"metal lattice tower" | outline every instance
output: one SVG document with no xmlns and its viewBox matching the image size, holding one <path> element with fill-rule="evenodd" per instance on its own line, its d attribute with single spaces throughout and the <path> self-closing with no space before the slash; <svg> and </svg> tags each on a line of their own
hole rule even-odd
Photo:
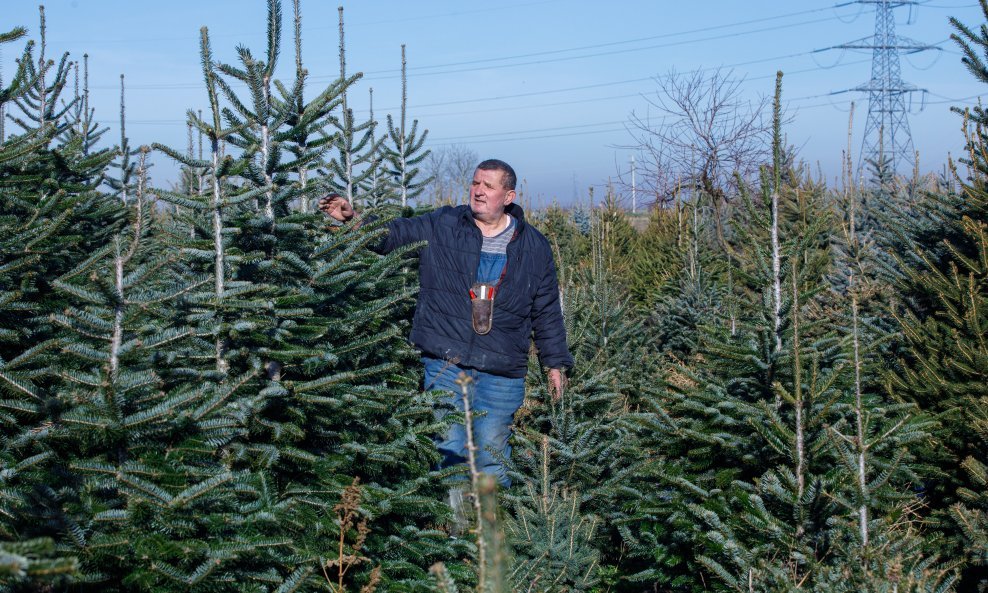
<svg viewBox="0 0 988 593">
<path fill-rule="evenodd" d="M 896 35 L 893 9 L 918 4 L 917 0 L 856 0 L 857 4 L 874 5 L 876 10 L 874 36 L 836 46 L 835 49 L 872 50 L 871 79 L 866 83 L 842 92 L 868 92 L 868 113 L 858 166 L 859 172 L 866 163 L 884 160 L 893 172 L 904 172 L 912 169 L 915 154 L 908 119 L 911 92 L 927 92 L 903 81 L 901 77 L 900 54 L 909 54 L 939 48 Z"/>
</svg>

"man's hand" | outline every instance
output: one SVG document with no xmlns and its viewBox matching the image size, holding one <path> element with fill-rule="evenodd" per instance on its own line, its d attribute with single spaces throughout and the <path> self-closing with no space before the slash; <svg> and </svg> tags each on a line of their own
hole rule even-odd
<svg viewBox="0 0 988 593">
<path fill-rule="evenodd" d="M 318 206 L 319 210 L 338 221 L 342 222 L 346 222 L 350 220 L 354 217 L 355 213 L 350 203 L 344 198 L 337 194 L 331 194 L 319 199 Z"/>
<path fill-rule="evenodd" d="M 553 401 L 557 401 L 561 398 L 568 383 L 567 377 L 562 370 L 553 368 L 548 370 L 549 390 Z"/>
</svg>

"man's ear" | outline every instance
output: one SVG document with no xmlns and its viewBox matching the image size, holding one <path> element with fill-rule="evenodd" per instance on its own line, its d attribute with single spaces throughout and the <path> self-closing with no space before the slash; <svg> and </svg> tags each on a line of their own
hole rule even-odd
<svg viewBox="0 0 988 593">
<path fill-rule="evenodd" d="M 505 205 L 512 204 L 516 196 L 516 191 L 514 190 L 509 190 L 506 195 L 505 200 Z"/>
</svg>

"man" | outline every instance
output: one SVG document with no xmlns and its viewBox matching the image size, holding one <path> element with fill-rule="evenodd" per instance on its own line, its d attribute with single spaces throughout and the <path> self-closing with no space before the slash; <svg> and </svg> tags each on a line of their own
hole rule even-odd
<svg viewBox="0 0 988 593">
<path fill-rule="evenodd" d="M 429 242 L 420 254 L 420 291 L 409 340 L 422 352 L 425 375 L 425 388 L 451 391 L 445 402 L 462 411 L 463 376 L 467 377 L 472 410 L 481 413 L 473 422 L 478 470 L 495 475 L 501 485 L 511 484 L 500 458 L 509 458 L 512 418 L 523 402 L 530 340 L 533 335 L 543 365 L 549 369 L 550 389 L 557 398 L 564 388 L 565 370 L 574 364 L 567 346 L 554 263 L 548 240 L 525 222 L 522 209 L 514 203 L 517 175 L 506 162 L 493 159 L 480 162 L 473 177 L 469 206 L 445 207 L 414 218 L 400 218 L 389 223 L 387 236 L 378 250 L 384 253 L 419 240 Z M 444 467 L 463 462 L 467 457 L 465 427 L 458 423 L 438 444 Z M 355 217 L 351 204 L 336 194 L 320 199 L 319 209 L 343 223 Z"/>
</svg>

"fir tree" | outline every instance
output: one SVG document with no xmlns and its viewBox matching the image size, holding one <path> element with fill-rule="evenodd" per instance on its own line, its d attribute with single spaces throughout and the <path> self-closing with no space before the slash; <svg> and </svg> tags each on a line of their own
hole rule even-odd
<svg viewBox="0 0 988 593">
<path fill-rule="evenodd" d="M 597 585 L 600 553 L 593 545 L 599 520 L 582 509 L 589 498 L 577 491 L 569 489 L 549 467 L 561 463 L 572 468 L 579 462 L 574 459 L 552 459 L 552 452 L 560 443 L 550 446 L 550 436 L 543 436 L 541 446 L 532 451 L 531 443 L 526 443 L 520 458 L 526 474 L 521 493 L 512 496 L 510 519 L 506 527 L 506 533 L 515 550 L 512 569 L 512 590 L 549 591 L 590 591 Z"/>
<path fill-rule="evenodd" d="M 90 106 L 89 77 L 88 71 L 89 55 L 84 53 L 82 62 L 81 89 L 80 88 L 79 62 L 72 62 L 70 66 L 72 70 L 74 98 L 71 102 L 61 101 L 64 107 L 63 116 L 68 125 L 60 137 L 63 143 L 68 143 L 74 138 L 81 138 L 83 154 L 89 154 L 99 143 L 109 128 L 99 123 L 95 116 L 95 108 Z M 131 156 L 137 153 L 131 150 Z M 129 168 L 133 174 L 133 165 Z"/>
<path fill-rule="evenodd" d="M 380 259 L 364 248 L 381 237 L 383 221 L 361 226 L 330 227 L 322 213 L 291 212 L 290 204 L 299 197 L 298 162 L 286 163 L 285 153 L 302 154 L 302 148 L 289 146 L 303 136 L 301 128 L 316 130 L 328 124 L 326 110 L 336 103 L 343 110 L 342 93 L 355 77 L 335 81 L 300 110 L 295 94 L 268 102 L 267 84 L 280 88 L 272 78 L 280 40 L 280 4 L 269 2 L 266 60 L 257 60 L 247 48 L 238 48 L 239 65 L 215 65 L 203 31 L 203 65 L 213 121 L 192 120 L 211 142 L 213 159 L 202 163 L 175 150 L 162 148 L 187 166 L 204 169 L 213 190 L 206 200 L 166 192 L 161 195 L 188 210 L 191 228 L 208 229 L 204 219 L 212 219 L 212 233 L 182 241 L 183 232 L 172 233 L 172 248 L 197 258 L 214 279 L 209 290 L 190 294 L 179 311 L 217 346 L 204 342 L 185 356 L 188 363 L 173 379 L 215 382 L 217 394 L 210 405 L 237 411 L 216 452 L 235 470 L 253 476 L 264 485 L 262 502 L 272 518 L 264 527 L 270 537 L 287 537 L 293 542 L 287 552 L 264 560 L 283 583 L 315 586 L 346 567 L 346 581 L 353 586 L 419 589 L 428 584 L 427 566 L 443 558 L 455 572 L 465 542 L 448 540 L 436 527 L 448 511 L 441 502 L 439 479 L 428 471 L 437 457 L 430 433 L 435 430 L 430 398 L 414 392 L 418 379 L 408 374 L 415 356 L 402 339 L 403 330 L 389 318 L 404 310 L 414 291 L 400 272 L 407 249 Z M 337 514 L 329 512 L 351 488 L 354 478 L 359 478 L 359 503 L 345 505 L 354 533 L 348 533 Z M 247 83 L 249 101 L 241 100 L 226 77 Z M 219 155 L 220 138 L 234 150 L 229 154 Z M 309 151 L 306 157 L 314 164 L 319 151 Z"/>
<path fill-rule="evenodd" d="M 574 270 L 585 266 L 589 259 L 590 247 L 590 231 L 589 218 L 585 229 L 579 226 L 573 219 L 575 212 L 568 211 L 559 206 L 554 204 L 542 210 L 536 211 L 531 214 L 532 223 L 545 235 L 552 245 L 554 255 L 559 264 L 558 271 L 564 277 L 560 279 L 560 284 L 565 285 L 567 281 L 565 277 L 569 270 Z"/>
<path fill-rule="evenodd" d="M 357 204 L 369 190 L 369 183 L 377 176 L 377 167 L 381 162 L 380 156 L 385 138 L 376 139 L 374 133 L 377 123 L 371 119 L 358 124 L 348 100 L 347 90 L 362 77 L 361 73 L 347 76 L 343 11 L 342 5 L 339 9 L 339 50 L 340 70 L 338 95 L 340 100 L 340 113 L 330 120 L 336 131 L 332 137 L 336 155 L 328 161 L 326 170 L 320 170 L 325 188 L 336 192 L 353 204 Z"/>
<path fill-rule="evenodd" d="M 1 189 L 0 244 L 0 391 L 4 396 L 2 421 L 3 509 L 0 531 L 5 539 L 50 538 L 59 541 L 65 525 L 56 520 L 61 484 L 56 472 L 58 423 L 64 403 L 60 395 L 65 386 L 59 372 L 65 368 L 60 352 L 65 348 L 50 320 L 51 314 L 65 310 L 72 299 L 54 289 L 55 281 L 101 248 L 123 221 L 121 208 L 98 190 L 112 156 L 112 150 L 91 150 L 87 143 L 95 134 L 92 123 L 80 123 L 79 97 L 61 101 L 71 70 L 66 54 L 57 64 L 46 57 L 45 19 L 41 12 L 40 43 L 28 42 L 11 85 L 2 91 L 4 101 L 12 101 L 16 109 L 4 111 L 19 129 L 5 138 L 0 151 L 0 176 L 5 180 Z M 9 41 L 20 36 L 17 30 L 6 36 Z M 38 550 L 48 544 L 35 543 Z"/>
<path fill-rule="evenodd" d="M 37 393 L 30 380 L 18 376 L 16 369 L 20 362 L 16 358 L 19 339 L 24 335 L 19 330 L 21 317 L 32 308 L 30 304 L 21 300 L 24 296 L 24 289 L 31 286 L 20 283 L 22 270 L 38 265 L 41 257 L 23 247 L 42 239 L 52 231 L 41 225 L 25 225 L 21 218 L 12 213 L 1 217 L 3 257 L 0 273 L 0 340 L 3 350 L 0 360 L 2 371 L 0 385 L 5 393 L 18 398 L 28 395 L 33 397 Z M 0 146 L 0 165 L 5 172 L 29 160 L 33 151 L 43 145 L 45 139 L 36 131 L 4 140 Z M 0 106 L 5 106 L 14 98 L 26 92 L 31 82 L 27 74 L 27 63 L 30 55 L 26 50 L 18 70 L 9 86 L 0 90 Z M 16 28 L 0 36 L 0 42 L 9 43 L 26 35 L 26 29 Z M 6 191 L 2 194 L 5 212 L 14 195 Z M 6 424 L 16 424 L 16 419 L 5 415 Z M 37 410 L 39 406 L 31 402 L 30 407 Z"/>
<path fill-rule="evenodd" d="M 646 310 L 651 311 L 661 299 L 671 293 L 680 267 L 679 255 L 682 251 L 684 234 L 684 219 L 682 206 L 676 202 L 674 209 L 654 207 L 649 214 L 648 225 L 643 232 L 634 237 L 635 244 L 627 254 L 628 282 L 629 290 L 638 304 Z"/>
<path fill-rule="evenodd" d="M 988 315 L 988 241 L 984 232 L 988 221 L 987 164 L 984 159 L 985 127 L 988 122 L 981 107 L 964 112 L 967 147 L 966 178 L 955 168 L 958 190 L 925 193 L 911 210 L 912 215 L 893 219 L 889 233 L 894 239 L 895 287 L 902 300 L 895 313 L 903 338 L 897 367 L 888 376 L 893 390 L 940 421 L 935 440 L 922 454 L 935 471 L 925 481 L 925 497 L 955 546 L 948 553 L 959 557 L 966 550 L 971 532 L 946 517 L 949 509 L 959 501 L 958 494 L 973 502 L 972 494 L 981 490 L 976 465 L 988 458 L 988 450 L 979 430 L 980 405 L 988 378 L 988 351 L 984 338 Z M 988 82 L 984 59 L 988 42 L 983 31 L 972 29 L 953 19 L 954 39 L 959 43 L 966 68 L 981 82 Z M 969 586 L 986 579 L 983 567 L 966 571 L 964 581 Z M 983 14 L 988 20 L 988 5 L 981 3 Z"/>
<path fill-rule="evenodd" d="M 50 450 L 41 443 L 50 421 L 47 408 L 48 397 L 43 384 L 44 369 L 50 362 L 54 344 L 35 345 L 31 341 L 38 329 L 36 324 L 24 323 L 34 310 L 37 300 L 31 273 L 43 268 L 43 254 L 34 252 L 34 246 L 45 246 L 50 249 L 52 237 L 56 240 L 62 226 L 44 218 L 36 223 L 24 212 L 13 207 L 20 193 L 7 188 L 0 194 L 5 214 L 0 217 L 0 254 L 0 360 L 0 432 L 3 442 L 0 458 L 5 473 L 0 485 L 0 513 L 4 518 L 0 525 L 0 587 L 6 589 L 38 587 L 55 582 L 76 572 L 77 561 L 55 551 L 54 542 L 51 538 L 26 539 L 20 528 L 32 522 L 24 517 L 37 517 L 32 512 L 38 485 L 44 483 L 45 471 L 52 458 Z M 33 129 L 22 134 L 0 139 L 0 175 L 8 176 L 26 186 L 25 179 L 14 174 L 37 156 L 37 152 L 51 139 L 50 130 Z M 7 87 L 0 89 L 0 117 L 10 102 L 28 91 L 36 82 L 28 74 L 31 53 L 29 44 L 19 62 L 19 68 Z M 8 43 L 25 36 L 26 29 L 16 28 L 0 36 L 0 43 Z"/>
<path fill-rule="evenodd" d="M 48 518 L 60 526 L 64 547 L 79 555 L 82 580 L 109 591 L 127 587 L 161 590 L 200 590 L 239 578 L 256 579 L 247 560 L 286 544 L 234 526 L 258 520 L 243 512 L 257 499 L 257 483 L 218 462 L 208 441 L 217 437 L 216 424 L 231 424 L 230 412 L 207 405 L 215 395 L 206 384 L 166 390 L 153 365 L 154 355 L 171 350 L 191 333 L 170 323 L 167 304 L 209 278 L 177 280 L 168 271 L 171 256 L 156 249 L 150 240 L 153 205 L 147 200 L 145 148 L 140 155 L 129 228 L 56 282 L 56 287 L 76 302 L 53 318 L 65 330 L 61 339 L 67 354 L 57 371 L 66 383 L 60 394 L 63 410 L 57 422 L 63 428 L 51 438 L 59 458 L 51 486 L 60 510 Z"/>
<path fill-rule="evenodd" d="M 343 98 L 337 87 L 346 82 L 342 80 L 324 91 L 324 95 L 330 97 L 329 101 L 315 100 L 307 104 L 304 99 L 305 84 L 309 73 L 303 66 L 300 0 L 293 0 L 295 65 L 296 69 L 294 88 L 290 91 L 278 80 L 274 81 L 283 101 L 291 103 L 281 106 L 288 114 L 285 124 L 292 133 L 286 140 L 285 147 L 295 160 L 286 164 L 285 169 L 293 168 L 299 188 L 298 208 L 303 213 L 308 213 L 311 209 L 312 200 L 319 197 L 324 188 L 319 183 L 310 183 L 309 174 L 314 173 L 323 162 L 334 136 L 324 133 L 333 112 L 342 104 Z"/>
<path fill-rule="evenodd" d="M 127 204 L 134 189 L 137 163 L 131 159 L 139 154 L 140 148 L 131 148 L 126 132 L 125 89 L 125 79 L 122 73 L 120 79 L 120 127 L 121 133 L 119 149 L 119 162 L 112 163 L 113 167 L 119 170 L 119 176 L 115 178 L 111 177 L 107 179 L 108 184 L 117 193 L 122 203 Z M 86 94 L 88 95 L 88 88 Z"/>
<path fill-rule="evenodd" d="M 428 134 L 427 130 L 418 136 L 418 119 L 413 121 L 410 129 L 406 129 L 407 111 L 407 87 L 405 45 L 401 46 L 402 60 L 401 74 L 402 84 L 402 92 L 399 121 L 399 125 L 395 126 L 392 118 L 389 114 L 387 118 L 388 137 L 392 144 L 386 148 L 384 155 L 390 166 L 388 173 L 393 179 L 396 192 L 400 195 L 401 207 L 409 206 L 409 202 L 421 194 L 432 179 L 416 179 L 419 175 L 418 165 L 429 156 L 429 150 L 422 150 Z"/>
<path fill-rule="evenodd" d="M 958 489 L 959 502 L 951 507 L 951 513 L 957 525 L 964 543 L 964 547 L 972 564 L 981 567 L 988 565 L 988 467 L 984 460 L 971 456 L 962 461 L 962 469 L 967 472 L 969 485 Z M 983 397 L 973 404 L 970 416 L 975 424 L 974 428 L 982 435 L 982 443 L 988 435 L 988 398 Z"/>
<path fill-rule="evenodd" d="M 37 539 L 16 543 L 0 544 L 0 586 L 5 590 L 15 590 L 19 588 L 27 588 L 32 586 L 36 589 L 43 586 L 61 585 L 67 576 L 73 575 L 77 569 L 77 562 L 73 559 L 63 559 L 56 556 L 53 542 L 49 539 Z"/>
<path fill-rule="evenodd" d="M 672 540 L 671 552 L 690 566 L 691 558 L 725 590 L 881 590 L 901 576 L 906 561 L 910 591 L 949 586 L 948 568 L 927 579 L 926 569 L 937 566 L 935 558 L 910 558 L 922 541 L 913 532 L 908 541 L 894 537 L 895 517 L 902 515 L 914 466 L 910 462 L 910 447 L 925 436 L 923 424 L 911 418 L 908 407 L 895 406 L 875 396 L 877 375 L 865 364 L 858 294 L 853 292 L 848 334 L 829 322 L 831 259 L 826 221 L 832 217 L 819 189 L 796 172 L 782 173 L 778 87 L 773 168 L 763 171 L 761 197 L 748 194 L 735 226 L 739 300 L 738 326 L 725 320 L 704 327 L 696 361 L 671 369 L 667 392 L 655 401 L 655 427 L 667 433 L 666 454 L 683 461 L 666 466 L 657 476 L 671 487 L 669 504 L 661 508 L 689 539 Z M 892 542 L 899 545 L 899 556 L 890 553 Z"/>
<path fill-rule="evenodd" d="M 648 340 L 641 321 L 635 319 L 629 298 L 615 281 L 607 262 L 613 255 L 624 222 L 616 211 L 595 212 L 591 249 L 592 257 L 585 267 L 563 276 L 563 303 L 569 344 L 575 363 L 569 386 L 557 402 L 550 398 L 544 370 L 533 365 L 529 372 L 531 398 L 520 412 L 513 456 L 515 486 L 506 494 L 509 510 L 505 528 L 514 552 L 513 571 L 516 587 L 528 582 L 539 591 L 590 590 L 599 585 L 602 568 L 607 574 L 640 572 L 644 548 L 637 536 L 642 518 L 635 501 L 645 496 L 648 485 L 637 480 L 648 452 L 638 449 L 637 426 L 629 422 L 642 396 L 643 386 L 652 378 L 645 363 Z M 561 262 L 561 268 L 573 267 L 573 262 Z"/>
<path fill-rule="evenodd" d="M 732 287 L 725 279 L 722 252 L 719 248 L 712 248 L 713 238 L 704 236 L 705 211 L 701 195 L 688 203 L 675 203 L 676 230 L 675 248 L 668 250 L 676 254 L 678 269 L 674 271 L 665 268 L 658 279 L 665 282 L 652 285 L 644 303 L 653 302 L 651 318 L 656 348 L 675 361 L 688 361 L 698 354 L 702 326 L 717 318 L 717 312 L 723 307 L 732 303 L 729 292 Z M 668 228 L 670 221 L 663 223 L 664 232 L 655 239 L 669 242 Z M 655 274 L 650 270 L 647 274 Z"/>
</svg>

